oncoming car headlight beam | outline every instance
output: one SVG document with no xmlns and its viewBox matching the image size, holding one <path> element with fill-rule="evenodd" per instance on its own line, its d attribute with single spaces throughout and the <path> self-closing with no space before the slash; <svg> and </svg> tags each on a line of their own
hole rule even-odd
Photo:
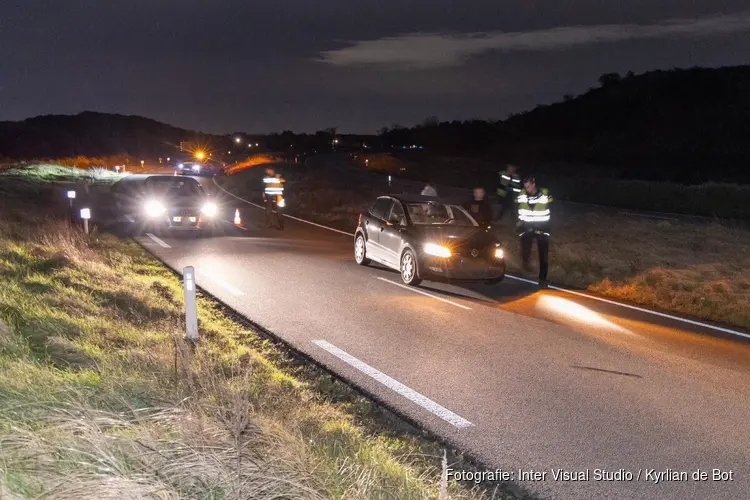
<svg viewBox="0 0 750 500">
<path fill-rule="evenodd" d="M 218 211 L 217 206 L 215 203 L 211 202 L 206 202 L 201 209 L 201 212 L 205 215 L 210 216 L 214 216 L 216 215 Z"/>
<path fill-rule="evenodd" d="M 151 200 L 146 203 L 144 208 L 147 215 L 151 217 L 156 217 L 161 215 L 165 213 L 167 209 L 161 202 L 155 200 Z"/>
<path fill-rule="evenodd" d="M 438 257 L 447 258 L 451 256 L 451 251 L 447 247 L 443 246 L 433 243 L 427 243 L 424 248 L 426 254 Z"/>
</svg>

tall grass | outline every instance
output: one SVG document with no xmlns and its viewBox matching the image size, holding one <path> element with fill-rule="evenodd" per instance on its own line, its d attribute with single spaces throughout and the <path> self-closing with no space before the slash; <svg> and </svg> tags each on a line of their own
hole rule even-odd
<svg viewBox="0 0 750 500">
<path fill-rule="evenodd" d="M 218 498 L 299 499 L 436 498 L 441 487 L 440 447 L 380 421 L 373 406 L 313 367 L 299 363 L 240 324 L 229 319 L 216 304 L 201 295 L 198 302 L 201 343 L 194 349 L 183 340 L 181 284 L 137 246 L 106 235 L 87 238 L 76 228 L 17 201 L 2 200 L 0 216 L 0 400 L 0 493 L 13 498 Z M 446 485 L 451 499 L 489 498 L 481 489 L 465 489 L 453 483 Z"/>
</svg>

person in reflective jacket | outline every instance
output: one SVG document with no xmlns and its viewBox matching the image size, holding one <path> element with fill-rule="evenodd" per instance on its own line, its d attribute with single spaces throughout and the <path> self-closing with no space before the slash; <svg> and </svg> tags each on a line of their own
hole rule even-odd
<svg viewBox="0 0 750 500">
<path fill-rule="evenodd" d="M 524 187 L 517 198 L 518 208 L 518 215 L 517 228 L 519 232 L 524 270 L 529 271 L 532 245 L 534 239 L 536 239 L 539 259 L 539 288 L 547 288 L 548 261 L 550 228 L 550 205 L 552 198 L 546 188 L 537 188 L 535 177 L 531 176 L 524 179 Z"/>
<path fill-rule="evenodd" d="M 263 179 L 264 187 L 263 198 L 266 208 L 266 226 L 271 227 L 272 225 L 274 212 L 280 207 L 280 201 L 283 200 L 284 184 L 285 180 L 271 168 L 267 168 L 265 177 Z M 277 218 L 280 219 L 280 214 L 277 214 Z"/>
</svg>

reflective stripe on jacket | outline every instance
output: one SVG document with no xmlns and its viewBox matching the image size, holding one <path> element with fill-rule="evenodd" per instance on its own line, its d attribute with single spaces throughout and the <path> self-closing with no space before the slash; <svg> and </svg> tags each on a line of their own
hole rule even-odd
<svg viewBox="0 0 750 500">
<path fill-rule="evenodd" d="M 284 179 L 280 177 L 264 177 L 263 181 L 265 186 L 264 192 L 267 194 L 276 195 L 283 194 L 284 188 Z"/>
<path fill-rule="evenodd" d="M 553 201 L 547 188 L 537 189 L 536 194 L 531 195 L 524 189 L 518 197 L 516 202 L 519 204 L 518 213 L 518 220 L 527 225 L 544 225 L 550 221 L 550 213 L 549 204 Z"/>
<path fill-rule="evenodd" d="M 505 198 L 509 189 L 514 193 L 514 196 L 521 192 L 521 179 L 519 175 L 515 174 L 510 174 L 506 171 L 500 172 L 500 187 L 497 188 L 497 194 L 499 198 Z"/>
</svg>

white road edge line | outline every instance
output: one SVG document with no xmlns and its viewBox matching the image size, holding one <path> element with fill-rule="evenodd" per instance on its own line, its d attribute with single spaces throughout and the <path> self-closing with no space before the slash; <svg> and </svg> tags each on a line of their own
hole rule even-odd
<svg viewBox="0 0 750 500">
<path fill-rule="evenodd" d="M 463 305 L 438 296 L 413 287 L 398 283 L 382 277 L 377 277 L 377 279 L 384 281 L 389 283 L 403 288 L 407 290 L 427 296 L 432 298 L 455 306 L 467 310 L 471 310 L 471 308 Z"/>
<path fill-rule="evenodd" d="M 125 219 L 129 221 L 131 223 L 135 223 L 135 219 L 132 216 L 128 215 L 124 215 Z"/>
<path fill-rule="evenodd" d="M 347 232 L 332 228 L 319 224 L 292 216 L 285 213 L 283 217 L 288 218 L 315 226 L 349 236 L 355 236 L 351 233 L 347 233 Z M 258 208 L 261 209 L 265 209 L 265 207 L 254 203 L 237 196 L 221 187 L 214 178 L 213 181 L 218 188 L 227 194 L 243 202 Z"/>
<path fill-rule="evenodd" d="M 548 285 L 548 288 L 594 300 L 626 308 L 678 321 L 730 334 L 739 336 L 750 339 L 750 334 L 748 334 L 734 330 L 676 316 L 647 309 L 595 296 L 580 292 L 559 287 L 552 285 Z M 538 285 L 538 282 L 506 274 L 507 277 L 518 280 Z"/>
<path fill-rule="evenodd" d="M 595 300 L 657 316 L 663 317 L 677 321 L 698 326 L 717 331 L 746 338 L 750 338 L 749 334 L 688 319 L 626 304 L 611 300 L 598 297 L 584 293 L 571 290 L 560 287 L 549 285 L 549 288 L 590 299 Z M 348 233 L 309 221 L 295 217 L 294 219 L 305 223 L 353 237 L 354 233 Z M 237 199 L 244 202 L 259 208 L 263 207 L 243 199 L 227 191 L 217 184 L 214 178 L 214 182 L 218 188 Z M 538 285 L 538 282 L 506 274 L 507 277 L 516 280 Z"/>
<path fill-rule="evenodd" d="M 365 374 L 369 376 L 400 395 L 406 398 L 447 422 L 458 428 L 464 428 L 474 426 L 472 423 L 447 409 L 423 395 L 413 390 L 365 363 L 328 342 L 324 340 L 312 340 L 314 344 Z"/>
<path fill-rule="evenodd" d="M 162 240 L 153 234 L 151 233 L 146 233 L 146 237 L 147 236 L 152 240 L 159 245 L 164 248 L 171 248 L 171 246 L 166 243 Z"/>
</svg>

